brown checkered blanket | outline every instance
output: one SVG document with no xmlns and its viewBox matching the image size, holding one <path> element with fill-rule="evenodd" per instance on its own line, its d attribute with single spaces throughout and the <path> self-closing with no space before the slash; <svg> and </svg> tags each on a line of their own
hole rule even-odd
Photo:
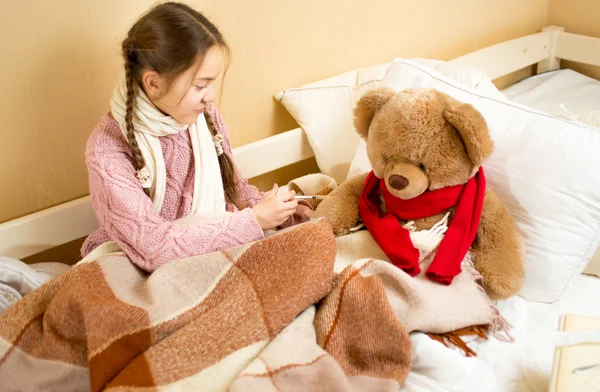
<svg viewBox="0 0 600 392">
<path fill-rule="evenodd" d="M 0 391 L 173 391 L 177 390 L 212 391 L 395 391 L 402 385 L 410 369 L 411 351 L 409 336 L 391 309 L 382 280 L 375 274 L 364 272 L 375 265 L 373 260 L 345 267 L 335 275 L 336 242 L 328 224 L 322 220 L 314 220 L 276 233 L 261 241 L 215 253 L 171 262 L 149 275 L 136 268 L 124 255 L 108 256 L 77 266 L 28 295 L 0 317 Z"/>
</svg>

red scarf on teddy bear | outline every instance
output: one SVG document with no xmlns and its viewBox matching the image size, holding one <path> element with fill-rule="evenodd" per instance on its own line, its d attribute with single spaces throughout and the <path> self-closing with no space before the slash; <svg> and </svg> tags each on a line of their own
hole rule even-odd
<svg viewBox="0 0 600 392">
<path fill-rule="evenodd" d="M 403 228 L 399 221 L 413 220 L 436 215 L 444 212 L 451 208 L 456 207 L 455 213 L 433 260 L 425 274 L 429 279 L 448 285 L 461 271 L 461 263 L 475 238 L 481 216 L 486 185 L 483 169 L 480 167 L 478 172 L 465 184 L 425 192 L 413 199 L 405 200 L 396 197 L 389 192 L 383 179 L 378 179 L 372 172 L 368 175 L 359 200 L 359 210 L 361 219 L 375 240 L 393 264 L 413 276 L 420 274 L 419 259 L 419 251 L 412 244 L 409 231 Z M 385 201 L 387 214 L 380 209 L 380 198 L 382 194 Z"/>
</svg>

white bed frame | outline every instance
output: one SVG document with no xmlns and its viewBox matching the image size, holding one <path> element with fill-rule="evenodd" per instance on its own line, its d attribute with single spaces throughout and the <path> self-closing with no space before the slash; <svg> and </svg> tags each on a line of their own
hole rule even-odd
<svg viewBox="0 0 600 392">
<path fill-rule="evenodd" d="M 504 42 L 452 59 L 450 63 L 482 69 L 494 80 L 537 63 L 537 73 L 559 69 L 561 60 L 569 60 L 582 63 L 600 66 L 600 38 L 596 38 L 568 33 L 562 27 L 550 26 L 537 33 Z M 4 256 L 21 259 L 75 240 L 88 235 L 98 227 L 89 196 L 88 196 L 0 224 L 0 256 Z M 292 130 L 234 149 L 234 157 L 245 178 L 252 178 L 312 157 L 314 154 L 302 129 L 297 128 Z"/>
</svg>

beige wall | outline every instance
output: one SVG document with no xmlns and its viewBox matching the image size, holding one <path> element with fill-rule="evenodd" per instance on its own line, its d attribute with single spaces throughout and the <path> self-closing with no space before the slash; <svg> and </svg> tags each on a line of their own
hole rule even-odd
<svg viewBox="0 0 600 392">
<path fill-rule="evenodd" d="M 596 0 L 550 0 L 548 19 L 548 24 L 562 26 L 567 32 L 596 37 L 600 37 L 600 1 Z M 600 80 L 600 67 L 597 67 L 565 61 L 561 63 L 561 67 L 567 67 Z"/>
<path fill-rule="evenodd" d="M 312 81 L 354 68 L 388 61 L 396 56 L 416 56 L 448 59 L 508 39 L 535 32 L 546 25 L 549 0 L 420 0 L 326 0 L 205 0 L 189 1 L 217 23 L 232 47 L 233 62 L 226 80 L 221 108 L 236 147 L 295 127 L 294 121 L 272 97 L 278 90 Z M 44 2 L 29 0 L 2 0 L 0 4 L 0 43 L 2 88 L 0 92 L 0 222 L 46 208 L 87 194 L 87 176 L 83 155 L 86 139 L 101 115 L 107 111 L 112 90 L 120 76 L 119 43 L 135 18 L 155 1 L 147 0 L 57 0 Z M 287 170 L 275 176 L 264 177 L 254 182 L 263 187 L 275 179 L 285 181 L 298 172 Z M 306 170 L 315 168 L 313 161 L 300 165 Z"/>
</svg>

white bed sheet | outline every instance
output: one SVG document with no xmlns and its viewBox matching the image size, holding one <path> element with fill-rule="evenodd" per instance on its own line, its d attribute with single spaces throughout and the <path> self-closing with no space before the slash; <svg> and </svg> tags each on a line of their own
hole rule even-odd
<svg viewBox="0 0 600 392">
<path fill-rule="evenodd" d="M 569 111 L 600 111 L 600 81 L 589 77 L 570 69 L 563 69 L 544 73 L 527 78 L 500 91 L 510 100 L 552 114 L 562 113 L 561 104 Z"/>
<path fill-rule="evenodd" d="M 576 313 L 600 317 L 600 306 L 597 301 L 600 296 L 600 279 L 592 276 L 582 275 L 577 278 L 576 286 L 569 297 L 561 301 L 551 304 L 528 302 L 520 297 L 514 297 L 499 304 L 501 312 L 513 326 L 511 333 L 516 339 L 514 343 L 507 343 L 491 338 L 487 341 L 478 339 L 468 344 L 478 353 L 478 357 L 468 358 L 458 351 L 450 349 L 420 333 L 411 335 L 413 346 L 413 366 L 402 392 L 445 392 L 449 391 L 472 392 L 544 392 L 548 390 L 552 370 L 553 358 L 556 345 L 564 335 L 557 331 L 560 316 L 566 313 Z"/>
</svg>

